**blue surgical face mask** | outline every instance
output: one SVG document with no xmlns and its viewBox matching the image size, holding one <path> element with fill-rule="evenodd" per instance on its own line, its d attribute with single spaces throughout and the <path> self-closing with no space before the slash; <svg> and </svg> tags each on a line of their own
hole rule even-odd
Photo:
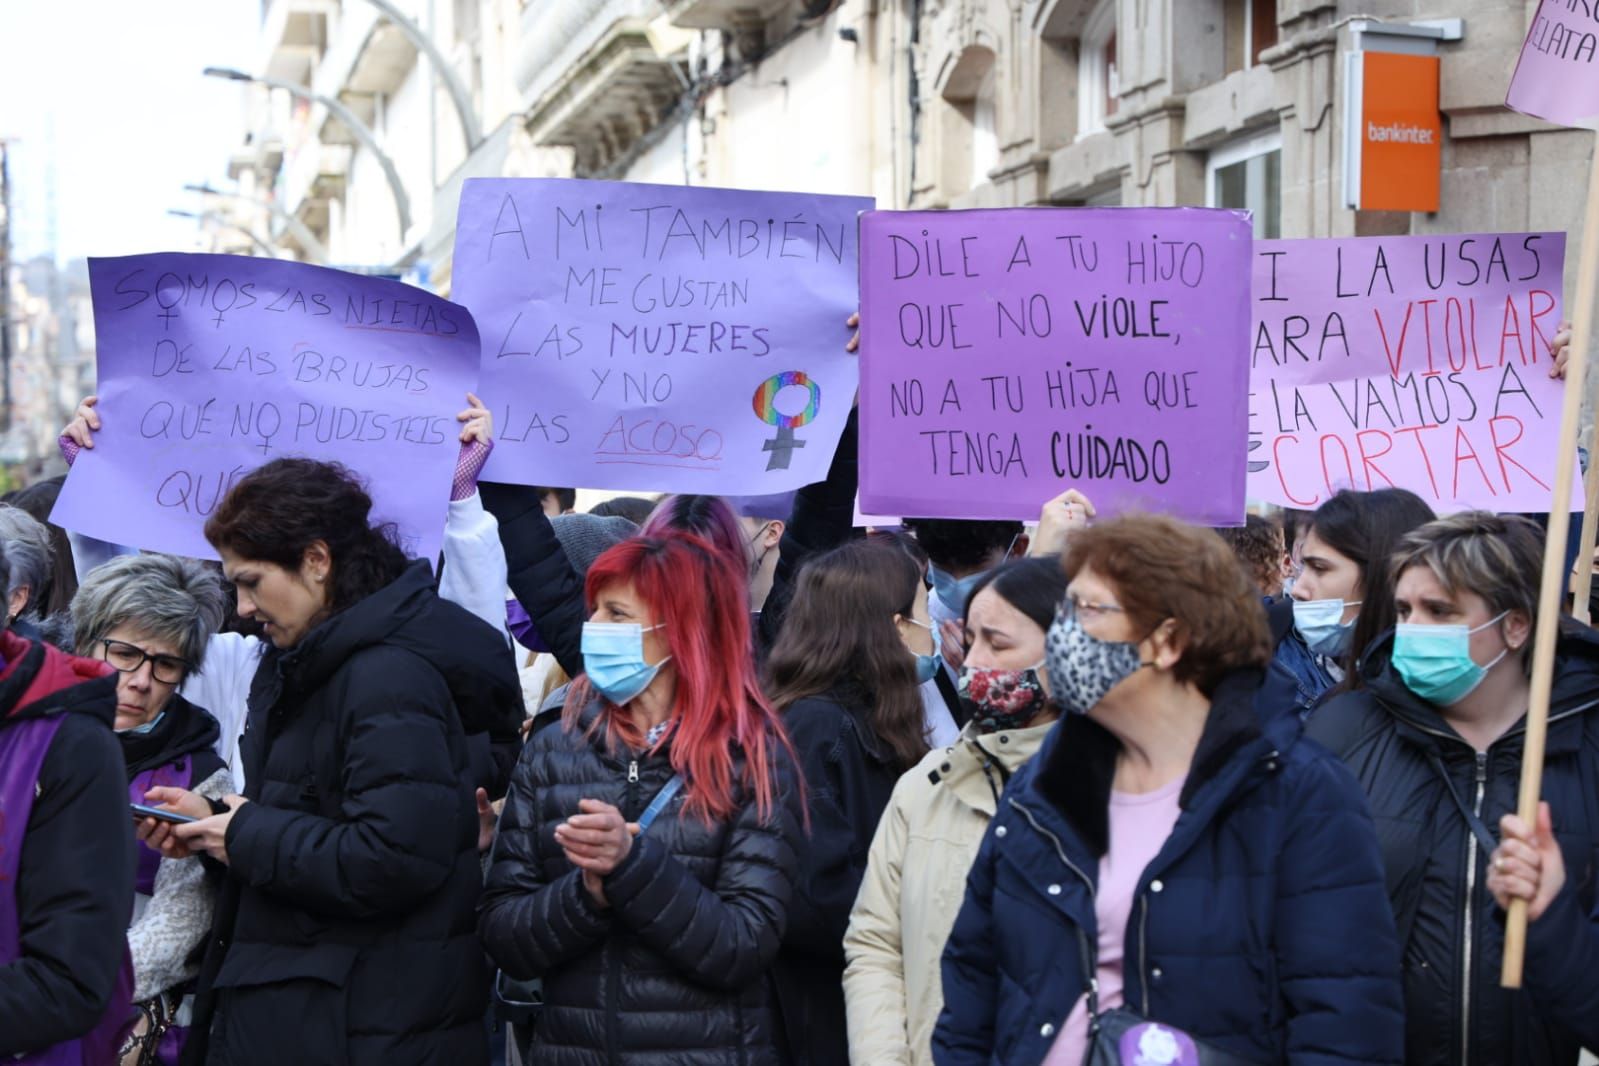
<svg viewBox="0 0 1599 1066">
<path fill-rule="evenodd" d="M 929 565 L 929 576 L 933 585 L 933 590 L 938 599 L 948 610 L 952 618 L 960 619 L 973 592 L 993 568 L 989 568 L 958 579 L 951 576 L 936 566 Z M 999 566 L 1008 560 L 1020 534 L 1009 544 Z"/>
<path fill-rule="evenodd" d="M 933 585 L 933 591 L 937 598 L 953 617 L 959 617 L 974 590 L 986 575 L 988 571 L 982 571 L 957 579 L 935 566 L 929 565 L 929 576 Z"/>
<path fill-rule="evenodd" d="M 1344 623 L 1340 620 L 1348 608 L 1361 606 L 1361 601 L 1347 603 L 1340 598 L 1309 601 L 1293 601 L 1294 626 L 1310 650 L 1327 658 L 1338 658 L 1347 653 L 1355 622 Z"/>
<path fill-rule="evenodd" d="M 1498 624 L 1509 612 L 1505 612 L 1480 626 L 1400 624 L 1396 627 L 1392 664 L 1412 693 L 1435 706 L 1452 706 L 1469 696 L 1484 680 L 1488 671 L 1509 653 L 1509 645 L 1487 665 L 1478 665 L 1470 655 L 1470 639 L 1473 634 Z"/>
<path fill-rule="evenodd" d="M 938 626 L 922 623 L 912 618 L 906 618 L 909 623 L 929 630 L 932 639 L 933 649 L 930 654 L 916 656 L 916 669 L 918 684 L 925 684 L 935 678 L 942 662 L 942 630 Z"/>
<path fill-rule="evenodd" d="M 156 729 L 164 717 L 166 712 L 162 711 L 149 721 L 139 726 L 115 731 L 121 735 L 147 735 Z"/>
<path fill-rule="evenodd" d="M 586 675 L 595 688 L 607 699 L 618 706 L 625 705 L 646 689 L 671 657 L 667 657 L 652 665 L 644 661 L 643 634 L 663 627 L 658 624 L 647 629 L 636 623 L 608 623 L 588 622 L 583 625 L 581 647 Z"/>
</svg>

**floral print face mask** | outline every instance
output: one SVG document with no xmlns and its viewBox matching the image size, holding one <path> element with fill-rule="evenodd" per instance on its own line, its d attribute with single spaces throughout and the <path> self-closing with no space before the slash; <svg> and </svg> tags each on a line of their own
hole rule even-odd
<svg viewBox="0 0 1599 1066">
<path fill-rule="evenodd" d="M 1043 711 L 1047 700 L 1039 674 L 1042 663 L 1024 670 L 1015 670 L 963 667 L 958 680 L 958 695 L 972 705 L 972 718 L 981 732 L 991 733 L 1024 727 Z"/>
</svg>

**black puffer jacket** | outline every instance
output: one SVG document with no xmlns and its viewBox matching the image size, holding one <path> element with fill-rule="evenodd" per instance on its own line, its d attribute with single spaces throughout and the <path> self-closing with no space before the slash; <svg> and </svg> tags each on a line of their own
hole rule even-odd
<svg viewBox="0 0 1599 1066">
<path fill-rule="evenodd" d="M 446 666 L 460 659 L 455 641 L 476 641 L 500 648 L 510 669 L 509 651 L 489 626 L 436 597 L 427 566 L 417 562 L 392 584 L 321 624 L 289 651 L 268 650 L 254 680 L 242 748 L 250 803 L 235 812 L 226 835 L 230 872 L 216 918 L 217 937 L 202 976 L 202 996 L 185 1062 L 238 1063 L 436 1064 L 485 1062 L 487 970 L 475 936 L 475 909 L 481 886 L 469 750 Z"/>
<path fill-rule="evenodd" d="M 868 719 L 870 697 L 856 686 L 845 684 L 824 695 L 798 700 L 784 711 L 783 720 L 797 751 L 806 784 L 811 831 L 801 840 L 799 879 L 789 925 L 774 971 L 786 1046 L 786 1061 L 794 1066 L 848 1062 L 848 1048 L 842 983 L 845 963 L 843 937 L 865 872 L 868 853 L 879 821 L 900 775 L 886 746 L 875 734 Z"/>
<path fill-rule="evenodd" d="M 844 544 L 854 536 L 853 521 L 858 485 L 859 409 L 851 409 L 825 479 L 797 490 L 779 547 L 779 555 L 770 592 L 756 619 L 755 640 L 758 660 L 764 660 L 775 645 L 792 602 L 800 571 L 808 560 Z"/>
<path fill-rule="evenodd" d="M 1408 1064 L 1415 1065 L 1569 1066 L 1578 1062 L 1579 1040 L 1540 1012 L 1540 1000 L 1527 991 L 1511 992 L 1498 986 L 1503 948 L 1502 916 L 1486 888 L 1488 849 L 1473 834 L 1450 789 L 1496 839 L 1501 816 L 1515 812 L 1525 724 L 1519 724 L 1480 755 L 1446 724 L 1436 708 L 1410 693 L 1389 663 L 1393 640 L 1388 636 L 1372 647 L 1360 666 L 1369 688 L 1334 697 L 1312 716 L 1307 732 L 1346 760 L 1367 794 L 1383 851 L 1389 893 L 1402 942 Z M 1572 624 L 1558 647 L 1542 794 L 1551 807 L 1569 878 L 1585 913 L 1593 907 L 1599 848 L 1599 634 Z M 1534 952 L 1527 962 L 1529 975 L 1536 975 L 1541 963 Z"/>
<path fill-rule="evenodd" d="M 552 835 L 586 797 L 613 804 L 634 820 L 673 775 L 666 749 L 647 757 L 608 752 L 604 737 L 588 735 L 598 710 L 591 706 L 572 730 L 556 726 L 534 735 L 517 768 L 502 819 L 479 924 L 483 940 L 502 969 L 516 978 L 542 977 L 546 1004 L 535 1025 L 533 1062 L 543 1066 L 770 1066 L 777 1062 L 776 1021 L 767 977 L 784 932 L 796 873 L 801 811 L 790 765 L 780 765 L 779 803 L 767 820 L 759 817 L 753 796 L 736 787 L 737 815 L 710 825 L 684 811 L 685 788 L 632 847 L 625 861 L 603 882 L 610 909 L 597 908 Z"/>
</svg>

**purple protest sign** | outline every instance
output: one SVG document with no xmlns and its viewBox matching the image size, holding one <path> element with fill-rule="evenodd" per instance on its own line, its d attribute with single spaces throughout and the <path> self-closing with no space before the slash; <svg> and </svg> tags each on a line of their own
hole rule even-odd
<svg viewBox="0 0 1599 1066">
<path fill-rule="evenodd" d="M 1265 241 L 1255 243 L 1249 475 L 1250 498 L 1311 510 L 1340 489 L 1407 488 L 1441 514 L 1467 509 L 1518 512 L 1548 511 L 1560 428 L 1562 383 L 1551 379 L 1548 345 L 1559 324 L 1565 238 L 1559 233 Z"/>
<path fill-rule="evenodd" d="M 1599 21 L 1587 0 L 1578 5 L 1565 0 L 1543 0 L 1536 10 L 1515 69 L 1506 98 L 1507 107 L 1531 116 L 1566 126 L 1592 128 L 1599 115 L 1599 67 L 1596 63 L 1596 51 L 1599 47 Z"/>
<path fill-rule="evenodd" d="M 1036 519 L 1043 503 L 1073 486 L 1087 493 L 1101 514 L 1130 509 L 1156 510 L 1212 525 L 1237 524 L 1244 516 L 1250 222 L 1242 212 L 1186 208 L 1094 209 L 1023 208 L 956 212 L 874 212 L 862 218 L 862 435 L 861 508 L 869 513 L 948 518 Z"/>
<path fill-rule="evenodd" d="M 501 438 L 485 477 L 527 484 L 763 495 L 783 493 L 824 478 L 858 386 L 855 358 L 844 351 L 847 317 L 856 307 L 857 214 L 873 205 L 871 199 L 556 179 L 472 179 L 460 196 L 453 292 L 475 315 L 483 336 L 482 395 L 495 413 Z"/>
<path fill-rule="evenodd" d="M 479 345 L 475 325 L 465 309 L 405 284 L 287 261 L 233 256 L 167 253 L 89 260 L 97 340 L 99 412 L 103 423 L 94 448 L 79 454 L 51 518 L 58 525 L 112 542 L 197 557 L 216 557 L 203 535 L 204 522 L 237 479 L 270 459 L 296 455 L 342 462 L 366 478 L 374 498 L 374 518 L 396 522 L 408 553 L 432 560 L 440 549 L 455 462 L 459 451 L 457 413 L 476 382 Z"/>
</svg>

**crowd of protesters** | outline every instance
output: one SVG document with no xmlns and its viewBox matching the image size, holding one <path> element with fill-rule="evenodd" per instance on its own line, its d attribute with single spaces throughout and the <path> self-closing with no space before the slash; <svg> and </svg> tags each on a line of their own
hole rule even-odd
<svg viewBox="0 0 1599 1066">
<path fill-rule="evenodd" d="M 1599 1040 L 1599 635 L 1567 617 L 1560 630 L 1539 818 L 1515 818 L 1544 537 L 1528 517 L 1477 512 L 1438 516 L 1408 491 L 1339 492 L 1316 509 L 1212 531 L 1151 514 L 1105 517 L 1077 490 L 1041 503 L 1037 523 L 911 519 L 895 529 L 854 529 L 859 434 L 853 414 L 826 478 L 783 502 L 688 495 L 618 499 L 579 515 L 572 490 L 478 482 L 493 441 L 489 411 L 469 397 L 441 562 L 407 559 L 355 475 L 306 458 L 270 461 L 238 482 L 205 523 L 219 565 L 90 541 L 10 504 L 0 509 L 0 1055 L 51 1066 L 296 1063 L 815 1066 L 1366 1063 L 1571 1065 Z M 1504 908 L 1529 901 L 1526 990 L 1500 988 Z M 67 461 L 93 445 L 101 420 L 91 397 L 61 437 Z"/>
</svg>

